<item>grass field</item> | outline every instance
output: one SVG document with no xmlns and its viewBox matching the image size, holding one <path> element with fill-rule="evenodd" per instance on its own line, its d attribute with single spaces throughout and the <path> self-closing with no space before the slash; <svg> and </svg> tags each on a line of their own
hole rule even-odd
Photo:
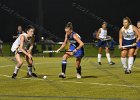
<svg viewBox="0 0 140 100">
<path fill-rule="evenodd" d="M 66 72 L 67 77 L 66 79 L 62 79 L 58 78 L 58 75 L 61 71 L 61 59 L 60 57 L 50 58 L 36 57 L 35 56 L 34 61 L 36 68 L 36 73 L 37 73 L 39 77 L 37 78 L 26 78 L 27 68 L 27 66 L 25 62 L 19 73 L 16 80 L 10 78 L 13 72 L 15 63 L 11 61 L 11 57 L 1 57 L 0 60 L 0 100 L 54 100 L 125 100 L 139 100 L 140 98 L 140 67 L 139 58 L 137 59 L 134 67 L 133 68 L 132 74 L 126 75 L 124 73 L 120 62 L 120 58 L 113 58 L 113 60 L 117 64 L 112 66 L 107 64 L 107 59 L 105 58 L 102 59 L 103 64 L 104 65 L 100 66 L 96 63 L 97 59 L 92 57 L 84 58 L 82 64 L 82 74 L 83 78 L 81 79 L 76 79 L 75 60 L 75 58 L 71 58 L 68 60 L 67 73 Z M 45 79 L 41 78 L 45 75 L 47 75 L 47 79 Z"/>
</svg>

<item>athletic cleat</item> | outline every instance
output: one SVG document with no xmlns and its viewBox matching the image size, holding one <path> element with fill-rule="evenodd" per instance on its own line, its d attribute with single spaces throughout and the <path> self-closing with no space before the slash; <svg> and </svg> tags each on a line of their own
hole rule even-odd
<svg viewBox="0 0 140 100">
<path fill-rule="evenodd" d="M 101 64 L 102 66 L 101 62 L 98 62 L 100 66 Z"/>
<path fill-rule="evenodd" d="M 77 79 L 81 79 L 82 78 L 80 74 L 78 72 L 76 76 L 77 76 Z"/>
<path fill-rule="evenodd" d="M 109 62 L 110 65 L 114 65 L 115 63 L 111 61 L 112 62 Z"/>
<path fill-rule="evenodd" d="M 38 76 L 34 73 L 33 72 L 30 76 L 28 72 L 27 71 L 27 76 L 30 77 L 36 77 Z"/>
<path fill-rule="evenodd" d="M 131 74 L 131 70 L 125 70 L 125 74 Z"/>
<path fill-rule="evenodd" d="M 38 76 L 34 73 L 32 73 L 32 77 L 36 77 Z"/>
<path fill-rule="evenodd" d="M 18 74 L 13 73 L 12 78 L 15 79 L 17 75 Z"/>
<path fill-rule="evenodd" d="M 59 74 L 59 78 L 66 78 L 66 75 L 64 73 L 60 73 L 62 74 Z"/>
</svg>

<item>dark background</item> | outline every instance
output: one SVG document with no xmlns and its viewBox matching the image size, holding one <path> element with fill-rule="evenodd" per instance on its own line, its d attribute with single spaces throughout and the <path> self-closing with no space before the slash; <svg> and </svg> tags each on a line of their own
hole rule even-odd
<svg viewBox="0 0 140 100">
<path fill-rule="evenodd" d="M 45 36 L 46 37 L 54 40 L 55 41 L 62 41 L 64 38 L 64 30 L 65 24 L 69 21 L 73 22 L 74 27 L 74 31 L 75 31 L 81 35 L 85 43 L 86 42 L 92 42 L 92 33 L 100 27 L 101 27 L 101 21 L 99 21 L 99 19 L 88 16 L 88 14 L 85 14 L 79 10 L 74 6 L 71 5 L 76 2 L 76 6 L 79 5 L 84 7 L 94 14 L 95 15 L 106 21 L 110 24 L 114 25 L 116 27 L 120 28 L 122 25 L 122 19 L 127 16 L 131 18 L 133 24 L 136 25 L 136 23 L 140 18 L 139 12 L 140 6 L 140 4 L 138 0 L 89 0 L 0 0 L 0 38 L 5 42 L 11 42 L 13 41 L 12 37 L 15 33 L 16 35 L 16 30 L 18 25 L 22 25 L 24 30 L 26 26 L 30 24 L 37 25 L 36 32 L 35 31 L 36 37 L 36 41 L 39 41 L 41 36 Z M 113 27 L 108 27 L 109 32 L 108 32 L 117 42 L 118 40 L 118 30 L 113 29 Z M 50 33 L 54 35 L 51 37 Z M 21 17 L 17 16 L 18 13 Z M 41 30 L 39 29 L 43 29 L 43 31 Z M 23 19 L 26 18 L 27 20 Z M 28 22 L 31 21 L 32 23 Z M 23 18 L 21 18 L 22 15 Z M 10 11 L 13 10 L 15 11 Z"/>
</svg>

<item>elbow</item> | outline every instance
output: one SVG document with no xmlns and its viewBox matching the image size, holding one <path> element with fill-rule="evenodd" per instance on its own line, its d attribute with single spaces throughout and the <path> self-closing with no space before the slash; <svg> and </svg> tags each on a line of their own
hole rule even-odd
<svg viewBox="0 0 140 100">
<path fill-rule="evenodd" d="M 81 45 L 83 48 L 84 44 L 84 43 L 82 43 Z"/>
</svg>

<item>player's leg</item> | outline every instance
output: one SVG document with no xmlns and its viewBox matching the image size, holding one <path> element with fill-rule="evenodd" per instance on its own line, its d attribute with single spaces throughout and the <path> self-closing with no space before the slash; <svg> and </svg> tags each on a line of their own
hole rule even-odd
<svg viewBox="0 0 140 100">
<path fill-rule="evenodd" d="M 59 75 L 60 78 L 66 78 L 66 74 L 65 76 L 66 71 L 67 61 L 68 58 L 71 57 L 72 54 L 69 52 L 65 52 L 67 53 L 63 55 L 62 60 L 62 73 L 60 74 Z"/>
<path fill-rule="evenodd" d="M 29 59 L 26 55 L 25 57 L 26 61 L 28 64 L 28 69 L 27 76 L 30 77 L 37 77 L 37 76 L 34 72 L 33 74 L 32 68 L 33 70 L 33 59 Z"/>
<path fill-rule="evenodd" d="M 134 57 L 135 48 L 131 48 L 130 50 L 129 48 L 128 55 L 128 67 L 127 72 L 130 73 L 131 73 L 131 69 L 133 65 L 134 59 L 133 55 Z"/>
<path fill-rule="evenodd" d="M 98 61 L 99 65 L 103 65 L 101 63 L 102 51 L 102 47 L 99 47 L 98 52 Z"/>
<path fill-rule="evenodd" d="M 140 41 L 138 41 L 137 44 L 137 48 L 135 49 L 134 56 L 134 63 L 136 59 L 136 56 L 140 47 Z"/>
<path fill-rule="evenodd" d="M 108 47 L 105 47 L 106 56 L 109 64 L 112 65 L 116 64 L 113 62 L 112 61 L 110 56 L 109 49 Z"/>
<path fill-rule="evenodd" d="M 83 58 L 76 58 L 76 64 L 77 76 L 78 79 L 81 78 L 81 64 L 80 66 L 81 62 L 81 59 Z"/>
<path fill-rule="evenodd" d="M 127 49 L 123 49 L 122 51 L 121 49 L 121 60 L 125 73 L 127 73 L 127 67 L 128 69 L 127 64 L 127 56 L 126 58 L 128 51 Z"/>
<path fill-rule="evenodd" d="M 139 48 L 138 46 L 135 50 L 134 54 L 133 58 L 134 56 L 134 61 L 135 63 L 137 53 L 138 53 Z"/>
<path fill-rule="evenodd" d="M 17 75 L 19 70 L 23 63 L 19 53 L 16 53 L 15 56 L 16 62 L 17 60 L 17 65 L 16 65 L 13 73 L 12 78 L 15 78 Z"/>
<path fill-rule="evenodd" d="M 81 65 L 81 60 L 84 55 L 84 48 L 83 47 L 80 49 L 76 51 L 78 52 L 74 53 L 74 55 L 76 58 L 76 66 L 77 74 L 76 75 L 79 80 L 81 77 L 81 67 L 80 63 Z"/>
</svg>

